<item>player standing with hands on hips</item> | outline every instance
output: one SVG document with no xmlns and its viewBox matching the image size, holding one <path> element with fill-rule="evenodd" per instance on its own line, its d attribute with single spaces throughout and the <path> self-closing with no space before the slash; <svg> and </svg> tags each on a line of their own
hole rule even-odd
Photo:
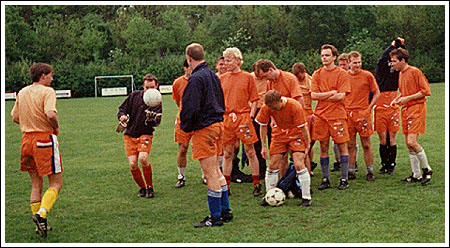
<svg viewBox="0 0 450 248">
<path fill-rule="evenodd" d="M 185 132 L 194 132 L 192 139 L 192 152 L 193 160 L 199 160 L 203 172 L 207 181 L 207 196 L 210 213 L 204 220 L 194 224 L 195 227 L 221 226 L 225 222 L 231 221 L 233 217 L 228 198 L 228 188 L 225 178 L 221 172 L 219 166 L 219 156 L 223 155 L 223 146 L 222 142 L 224 129 L 223 122 L 223 116 L 225 112 L 224 98 L 220 81 L 216 74 L 210 69 L 205 61 L 205 56 L 203 48 L 199 43 L 192 43 L 186 47 L 186 58 L 191 68 L 193 69 L 182 97 L 182 109 L 180 115 L 180 128 Z"/>
<path fill-rule="evenodd" d="M 51 230 L 47 225 L 47 215 L 54 204 L 63 185 L 61 157 L 57 137 L 59 133 L 59 125 L 56 106 L 56 95 L 55 90 L 49 86 L 53 80 L 54 69 L 49 65 L 44 63 L 35 63 L 30 69 L 31 78 L 33 83 L 25 87 L 19 91 L 15 104 L 11 112 L 14 122 L 20 125 L 20 129 L 23 134 L 21 152 L 20 171 L 28 172 L 30 176 L 32 188 L 30 196 L 30 204 L 33 215 L 32 219 L 35 223 L 37 227 L 36 232 L 42 237 L 47 237 L 47 229 Z M 43 176 L 47 176 L 49 180 L 49 187 L 42 197 L 43 180 Z"/>
<path fill-rule="evenodd" d="M 124 140 L 126 155 L 128 159 L 131 173 L 134 180 L 140 188 L 137 197 L 154 198 L 154 191 L 152 177 L 152 168 L 148 158 L 151 149 L 153 136 L 154 128 L 160 124 L 162 112 L 162 105 L 161 103 L 151 108 L 145 104 L 143 98 L 145 92 L 150 89 L 157 89 L 158 85 L 157 78 L 151 74 L 146 74 L 143 79 L 143 90 L 137 90 L 132 92 L 119 107 L 119 111 L 117 117 L 120 122 L 116 130 L 118 132 L 123 132 L 125 129 Z M 138 160 L 142 167 L 144 179 L 138 165 Z"/>
</svg>

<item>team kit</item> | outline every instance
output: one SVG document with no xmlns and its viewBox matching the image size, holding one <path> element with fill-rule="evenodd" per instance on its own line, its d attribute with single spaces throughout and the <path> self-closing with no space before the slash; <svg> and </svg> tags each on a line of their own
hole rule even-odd
<svg viewBox="0 0 450 248">
<path fill-rule="evenodd" d="M 363 69 L 362 56 L 358 51 L 339 54 L 334 45 L 326 44 L 321 47 L 320 54 L 322 66 L 311 74 L 307 73 L 305 64 L 300 62 L 293 64 L 291 72 L 281 70 L 270 60 L 260 59 L 252 65 L 253 72 L 242 71 L 243 57 L 238 47 L 228 47 L 217 60 L 215 73 L 205 61 L 205 52 L 201 44 L 193 43 L 186 47 L 183 69 L 185 73 L 174 80 L 172 87 L 172 98 L 178 107 L 174 128 L 174 142 L 178 144 L 177 159 L 178 174 L 175 188 L 184 188 L 188 148 L 191 141 L 192 159 L 200 162 L 203 183 L 207 185 L 207 197 L 209 213 L 204 219 L 194 224 L 195 228 L 221 226 L 234 219 L 230 204 L 233 161 L 242 146 L 242 155 L 246 157 L 251 175 L 252 188 L 248 192 L 261 199 L 259 206 L 280 206 L 288 198 L 300 198 L 299 207 L 313 207 L 311 177 L 315 168 L 320 166 L 322 179 L 318 190 L 330 190 L 334 184 L 338 190 L 347 190 L 359 169 L 356 160 L 360 148 L 357 141 L 358 134 L 363 154 L 367 181 L 375 182 L 374 154 L 370 139 L 376 132 L 379 138 L 379 152 L 381 164 L 378 174 L 392 175 L 395 171 L 397 151 L 396 135 L 401 129 L 409 152 L 412 174 L 401 180 L 407 183 L 420 183 L 425 186 L 430 182 L 433 172 L 429 164 L 424 149 L 418 142 L 419 135 L 425 133 L 426 99 L 431 93 L 428 81 L 420 69 L 408 64 L 409 54 L 401 37 L 392 41 L 378 59 L 375 74 Z M 55 91 L 49 86 L 53 80 L 53 67 L 44 63 L 35 63 L 30 70 L 32 84 L 20 90 L 11 114 L 23 133 L 20 171 L 29 172 L 32 186 L 30 204 L 37 234 L 44 238 L 52 227 L 47 225 L 47 216 L 62 187 L 62 166 L 57 137 L 59 133 Z M 129 94 L 119 107 L 116 132 L 123 133 L 124 148 L 132 177 L 139 189 L 136 197 L 155 198 L 152 168 L 149 159 L 154 130 L 161 124 L 162 112 L 161 94 L 157 77 L 150 73 L 144 76 L 141 90 L 136 90 Z M 320 145 L 319 163 L 314 162 L 313 145 Z M 43 176 L 49 177 L 49 188 L 41 196 Z M 330 172 L 340 172 L 340 181 L 331 183 Z M 334 167 L 330 169 L 329 145 L 334 149 Z M 313 110 L 313 101 L 317 102 Z"/>
</svg>

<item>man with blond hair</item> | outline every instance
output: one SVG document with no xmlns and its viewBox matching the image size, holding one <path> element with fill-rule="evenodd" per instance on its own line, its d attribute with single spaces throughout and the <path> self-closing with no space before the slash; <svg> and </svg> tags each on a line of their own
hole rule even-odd
<svg viewBox="0 0 450 248">
<path fill-rule="evenodd" d="M 258 92 L 253 77 L 249 72 L 239 69 L 243 63 L 242 55 L 239 49 L 235 47 L 231 47 L 226 49 L 223 53 L 228 72 L 220 76 L 220 79 L 224 95 L 225 103 L 224 128 L 224 158 L 222 166 L 224 175 L 229 186 L 231 178 L 233 154 L 235 153 L 235 143 L 241 141 L 244 145 L 244 149 L 248 159 L 253 181 L 253 195 L 258 196 L 262 194 L 261 189 L 258 159 L 253 145 L 258 141 L 257 135 L 251 119 L 255 117 L 257 100 L 259 100 Z"/>
</svg>

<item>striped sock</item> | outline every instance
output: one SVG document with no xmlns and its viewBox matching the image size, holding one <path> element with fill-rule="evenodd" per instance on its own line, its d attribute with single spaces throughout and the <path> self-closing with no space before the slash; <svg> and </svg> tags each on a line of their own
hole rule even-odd
<svg viewBox="0 0 450 248">
<path fill-rule="evenodd" d="M 341 178 L 343 178 L 347 180 L 348 180 L 348 165 L 349 155 L 341 155 L 340 160 L 341 158 Z"/>
<path fill-rule="evenodd" d="M 329 180 L 329 157 L 322 157 L 324 158 L 320 158 L 320 163 L 322 172 L 322 176 L 328 178 Z"/>
<path fill-rule="evenodd" d="M 222 193 L 219 189 L 219 191 L 216 191 L 208 189 L 207 195 L 208 197 L 208 204 L 212 219 L 218 219 L 221 215 L 221 203 Z"/>
<path fill-rule="evenodd" d="M 41 200 L 34 200 L 36 201 L 31 201 L 30 204 L 31 209 L 34 216 L 38 211 L 39 211 L 41 203 Z"/>
<path fill-rule="evenodd" d="M 230 210 L 229 200 L 228 193 L 228 187 L 226 184 L 221 186 L 222 193 L 221 194 L 221 212 L 223 212 L 229 210 Z"/>
<path fill-rule="evenodd" d="M 54 204 L 56 200 L 58 195 L 58 191 L 54 188 L 48 188 L 46 192 L 44 194 L 42 198 L 42 199 L 39 211 L 38 211 L 42 218 L 46 218 L 48 213 Z"/>
</svg>

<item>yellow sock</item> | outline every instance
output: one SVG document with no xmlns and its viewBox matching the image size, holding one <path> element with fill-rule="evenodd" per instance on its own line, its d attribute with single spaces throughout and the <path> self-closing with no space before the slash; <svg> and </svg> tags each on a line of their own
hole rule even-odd
<svg viewBox="0 0 450 248">
<path fill-rule="evenodd" d="M 58 194 L 57 190 L 53 188 L 49 188 L 45 193 L 42 198 L 41 205 L 39 210 L 39 214 L 40 214 L 42 218 L 46 218 L 47 214 L 50 210 L 54 204 L 57 198 Z"/>
<path fill-rule="evenodd" d="M 41 202 L 40 200 L 34 200 L 36 201 L 31 201 L 30 204 L 33 215 L 37 213 L 38 212 L 40 208 Z"/>
</svg>

